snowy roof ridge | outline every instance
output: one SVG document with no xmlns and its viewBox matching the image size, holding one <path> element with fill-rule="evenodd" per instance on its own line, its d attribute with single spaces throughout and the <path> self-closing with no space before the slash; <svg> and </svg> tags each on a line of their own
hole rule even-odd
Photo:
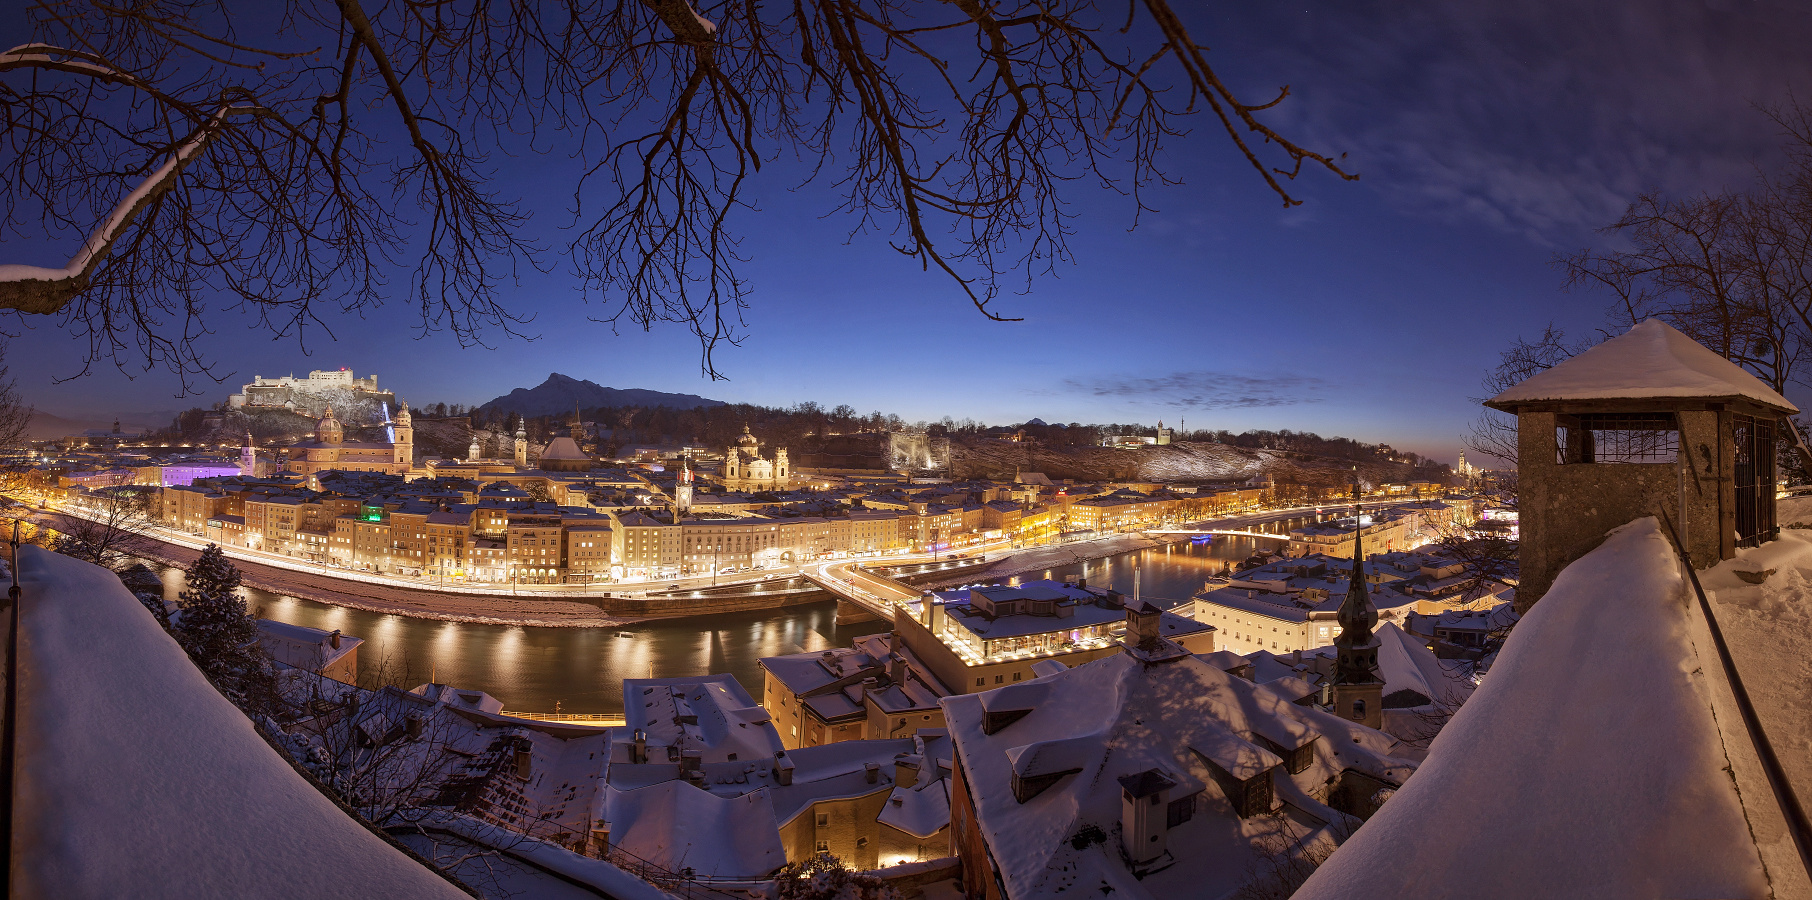
<svg viewBox="0 0 1812 900">
<path fill-rule="evenodd" d="M 1513 412 L 1519 405 L 1544 401 L 1571 401 L 1605 399 L 1633 399 L 1742 398 L 1794 414 L 1799 408 L 1750 373 L 1659 319 L 1649 318 L 1622 334 L 1527 378 L 1485 402 L 1487 406 Z"/>
</svg>

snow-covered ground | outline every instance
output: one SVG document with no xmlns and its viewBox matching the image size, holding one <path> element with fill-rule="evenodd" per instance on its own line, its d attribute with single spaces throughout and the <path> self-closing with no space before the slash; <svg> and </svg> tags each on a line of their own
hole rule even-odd
<svg viewBox="0 0 1812 900">
<path fill-rule="evenodd" d="M 1421 897 L 1482 898 L 1582 897 L 1610 898 L 1786 896 L 1792 872 L 1765 871 L 1758 836 L 1769 797 L 1738 793 L 1747 761 L 1723 720 L 1721 668 L 1699 634 L 1683 571 L 1659 523 L 1650 516 L 1614 530 L 1599 547 L 1564 569 L 1548 592 L 1519 623 L 1481 687 L 1438 736 L 1418 772 L 1295 895 L 1300 900 Z"/>
<path fill-rule="evenodd" d="M 467 896 L 352 819 L 289 766 L 255 731 L 252 723 L 213 688 L 188 657 L 110 571 L 33 547 L 21 548 L 22 626 L 19 638 L 18 731 L 12 886 L 17 896 L 66 898 L 259 897 L 336 898 L 350 895 L 417 898 Z"/>
<path fill-rule="evenodd" d="M 1720 626 L 1766 732 L 1800 798 L 1812 798 L 1812 530 L 1783 527 L 1780 540 L 1740 552 L 1737 558 L 1700 573 L 1701 583 L 1712 602 Z M 1748 584 L 1736 572 L 1759 573 L 1776 570 L 1760 584 Z"/>
</svg>

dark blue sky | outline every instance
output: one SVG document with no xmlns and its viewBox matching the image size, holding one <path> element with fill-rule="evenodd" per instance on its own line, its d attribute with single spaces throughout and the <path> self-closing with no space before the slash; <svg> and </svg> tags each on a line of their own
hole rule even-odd
<svg viewBox="0 0 1812 900">
<path fill-rule="evenodd" d="M 1290 428 L 1378 441 L 1452 460 L 1481 376 L 1508 340 L 1554 322 L 1575 333 L 1606 325 L 1605 295 L 1562 293 L 1553 254 L 1588 245 L 1640 189 L 1685 193 L 1743 187 L 1779 156 L 1774 127 L 1752 105 L 1812 94 L 1812 15 L 1802 3 L 1681 0 L 1451 3 L 1254 4 L 1232 16 L 1176 6 L 1225 78 L 1253 98 L 1286 81 L 1295 92 L 1271 122 L 1309 147 L 1347 153 L 1357 184 L 1310 173 L 1291 188 L 1307 204 L 1285 212 L 1228 142 L 1202 121 L 1195 136 L 1170 144 L 1171 169 L 1188 183 L 1149 195 L 1157 208 L 1130 234 L 1131 209 L 1123 199 L 1079 183 L 1071 195 L 1080 219 L 1075 262 L 994 307 L 1025 322 L 987 322 L 943 276 L 922 273 L 874 234 L 847 239 L 848 221 L 824 214 L 835 201 L 818 187 L 796 193 L 783 165 L 764 173 L 757 211 L 738 216 L 753 287 L 744 344 L 718 355 L 727 383 L 703 380 L 691 335 L 677 328 L 613 335 L 579 299 L 565 271 L 525 278 L 511 291 L 541 339 L 463 350 L 444 334 L 417 341 L 409 308 L 330 320 L 338 341 L 315 335 L 305 356 L 293 339 L 274 342 L 225 316 L 204 348 L 231 377 L 198 400 L 177 400 L 174 376 L 104 370 L 57 386 L 52 379 L 78 371 L 82 349 L 46 322 L 12 343 L 8 361 L 27 398 L 54 412 L 168 411 L 222 398 L 250 377 L 349 366 L 420 402 L 479 402 L 558 372 L 616 387 L 647 387 L 778 406 L 808 400 L 933 419 L 1177 422 L 1216 428 Z M 509 165 L 517 190 L 552 203 L 536 209 L 541 228 L 567 222 L 565 161 L 520 158 Z"/>
</svg>

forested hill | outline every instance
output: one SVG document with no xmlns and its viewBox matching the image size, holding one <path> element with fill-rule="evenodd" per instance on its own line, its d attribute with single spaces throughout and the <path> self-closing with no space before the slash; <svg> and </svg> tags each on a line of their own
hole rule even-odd
<svg viewBox="0 0 1812 900">
<path fill-rule="evenodd" d="M 479 406 L 473 413 L 474 420 L 487 421 L 512 413 L 526 417 L 571 415 L 576 408 L 627 407 L 686 409 L 723 406 L 725 402 L 688 394 L 669 393 L 642 389 L 619 389 L 602 386 L 588 380 L 581 380 L 553 372 L 542 384 L 533 388 L 519 388 Z"/>
</svg>

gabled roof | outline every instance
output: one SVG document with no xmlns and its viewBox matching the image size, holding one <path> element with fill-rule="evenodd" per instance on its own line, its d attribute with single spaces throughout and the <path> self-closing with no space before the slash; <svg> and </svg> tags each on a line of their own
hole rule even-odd
<svg viewBox="0 0 1812 900">
<path fill-rule="evenodd" d="M 1250 877 L 1266 817 L 1241 819 L 1225 799 L 1209 763 L 1242 780 L 1273 768 L 1277 789 L 1322 816 L 1337 816 L 1306 794 L 1351 768 L 1393 784 L 1403 782 L 1412 765 L 1388 755 L 1395 741 L 1387 735 L 1293 702 L 1191 656 L 1153 666 L 1122 652 L 991 692 L 946 697 L 941 701 L 973 804 L 975 821 L 999 870 L 1006 894 L 1020 900 L 1047 900 L 1112 893 L 1119 900 L 1226 895 Z M 1170 833 L 1171 867 L 1137 876 L 1125 860 L 1118 835 L 1124 792 L 1157 791 L 1158 783 L 1143 776 L 1152 771 L 1175 784 L 1170 800 L 1200 792 L 1192 825 Z M 1315 746 L 1302 773 L 1282 771 L 1277 755 L 1260 744 L 1258 734 L 1288 747 Z M 1049 783 L 1023 800 L 1015 785 L 1035 780 Z M 1078 838 L 1092 829 L 1111 836 L 1099 844 Z M 1027 710 L 1003 724 L 1003 714 Z"/>
<path fill-rule="evenodd" d="M 1742 398 L 1789 413 L 1799 412 L 1796 406 L 1748 372 L 1658 319 L 1648 319 L 1624 333 L 1520 382 L 1486 402 L 1486 406 L 1510 412 L 1527 403 L 1611 399 L 1717 399 Z"/>
</svg>

